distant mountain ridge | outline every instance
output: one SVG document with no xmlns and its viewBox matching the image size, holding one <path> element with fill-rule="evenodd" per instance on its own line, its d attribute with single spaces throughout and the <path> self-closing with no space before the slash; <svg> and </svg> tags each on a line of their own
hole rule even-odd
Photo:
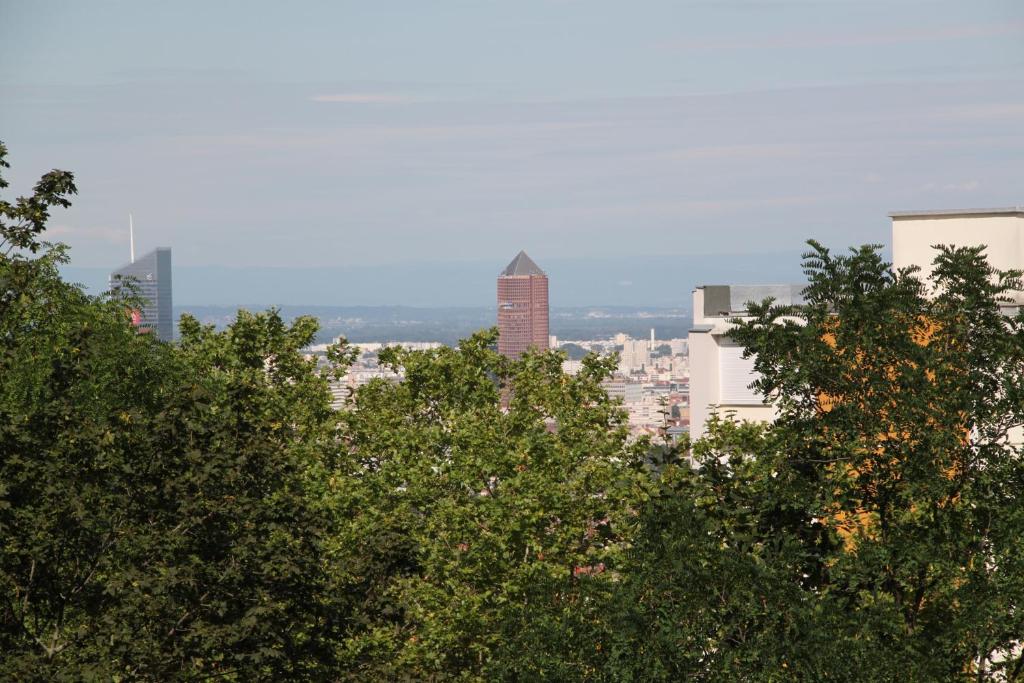
<svg viewBox="0 0 1024 683">
<path fill-rule="evenodd" d="M 342 335 L 354 343 L 375 342 L 438 341 L 451 345 L 479 330 L 496 325 L 496 306 L 438 307 L 383 306 L 285 306 L 280 307 L 281 316 L 288 321 L 300 315 L 315 316 L 320 322 L 319 342 L 325 342 Z M 620 332 L 639 338 L 646 338 L 653 328 L 660 339 L 686 337 L 692 321 L 689 308 L 634 307 L 628 306 L 589 306 L 585 307 L 555 307 L 551 309 L 550 333 L 564 340 L 592 340 L 607 339 Z M 258 310 L 261 306 L 183 306 L 175 306 L 175 319 L 185 312 L 195 317 L 201 322 L 222 328 L 234 320 L 239 308 Z"/>
<path fill-rule="evenodd" d="M 298 268 L 282 267 L 175 266 L 172 273 L 175 306 L 189 305 L 265 307 L 269 305 L 293 305 L 310 306 L 399 305 L 422 307 L 490 306 L 494 303 L 496 277 L 506 262 L 501 258 L 491 262 L 410 263 L 378 265 Z M 776 253 L 633 257 L 610 259 L 545 259 L 542 255 L 533 257 L 549 276 L 552 306 L 689 306 L 692 288 L 702 284 L 737 283 L 783 283 L 803 281 L 799 252 Z M 71 266 L 62 269 L 65 278 L 82 284 L 94 294 L 106 289 L 109 270 Z"/>
</svg>

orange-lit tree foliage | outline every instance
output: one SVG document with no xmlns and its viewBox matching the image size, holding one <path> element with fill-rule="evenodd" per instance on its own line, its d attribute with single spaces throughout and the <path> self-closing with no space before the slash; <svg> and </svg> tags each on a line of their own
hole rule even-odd
<svg viewBox="0 0 1024 683">
<path fill-rule="evenodd" d="M 779 417 L 769 430 L 773 452 L 763 458 L 772 471 L 777 505 L 799 506 L 805 514 L 802 538 L 808 539 L 806 575 L 818 578 L 809 586 L 818 609 L 841 611 L 847 617 L 827 616 L 832 641 L 845 643 L 852 653 L 867 645 L 864 657 L 886 657 L 920 680 L 1020 678 L 1024 662 L 1021 657 L 1024 518 L 1019 500 L 1024 480 L 1020 446 L 1024 407 L 1024 317 L 1014 311 L 1013 296 L 1022 289 L 1021 272 L 998 272 L 988 265 L 982 248 L 937 247 L 932 276 L 923 282 L 915 268 L 894 271 L 871 245 L 838 257 L 813 241 L 804 263 L 809 282 L 800 310 L 767 302 L 751 306 L 751 319 L 739 322 L 733 337 L 756 357 L 757 388 L 779 405 Z"/>
</svg>

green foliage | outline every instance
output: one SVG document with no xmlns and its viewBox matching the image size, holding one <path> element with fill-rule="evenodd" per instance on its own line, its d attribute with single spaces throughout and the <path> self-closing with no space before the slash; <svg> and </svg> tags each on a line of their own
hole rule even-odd
<svg viewBox="0 0 1024 683">
<path fill-rule="evenodd" d="M 48 207 L 65 203 L 60 191 L 74 191 L 70 175 L 54 171 L 38 185 L 34 196 L 4 206 L 3 238 L 17 249 L 0 256 L 0 279 L 4 284 L 0 323 L 0 625 L 0 678 L 23 680 L 139 679 L 299 677 L 332 661 L 326 638 L 336 627 L 335 597 L 324 594 L 328 576 L 321 552 L 330 519 L 320 494 L 326 456 L 335 449 L 337 417 L 329 410 L 326 381 L 299 352 L 316 334 L 311 319 L 284 325 L 277 313 L 241 316 L 226 332 L 218 333 L 184 318 L 180 347 L 160 343 L 130 326 L 123 302 L 90 297 L 59 279 L 55 266 L 65 257 L 62 249 L 37 241 Z"/>
<path fill-rule="evenodd" d="M 564 352 L 532 353 L 513 361 L 495 353 L 495 330 L 480 332 L 453 349 L 380 351 L 379 361 L 403 374 L 402 382 L 372 381 L 340 412 L 331 411 L 328 379 L 340 377 L 355 355 L 344 343 L 331 348 L 324 369 L 302 354 L 317 333 L 315 320 L 243 312 L 221 333 L 183 316 L 179 343 L 166 344 L 130 326 L 124 300 L 88 296 L 57 276 L 66 248 L 41 240 L 49 213 L 76 192 L 71 174 L 53 170 L 26 197 L 0 206 L 0 680 L 573 680 L 914 681 L 1021 680 L 1024 594 L 1024 462 L 1020 452 L 1024 379 L 1024 316 L 1007 317 L 1000 308 L 1022 286 L 1020 273 L 993 271 L 979 249 L 939 248 L 932 277 L 922 283 L 914 270 L 894 272 L 870 246 L 836 257 L 815 242 L 805 261 L 809 282 L 805 307 L 754 304 L 732 334 L 756 359 L 759 389 L 779 405 L 773 425 L 738 424 L 716 415 L 705 438 L 693 444 L 629 442 L 621 408 L 601 390 L 615 359 L 589 354 L 574 377 L 561 373 Z"/>
<path fill-rule="evenodd" d="M 569 360 L 581 360 L 589 354 L 588 350 L 578 344 L 571 343 L 560 344 L 560 350 L 564 352 Z"/>
<path fill-rule="evenodd" d="M 496 354 L 494 330 L 463 341 L 459 348 L 417 353 L 395 349 L 382 353 L 382 360 L 406 371 L 402 383 L 374 382 L 359 392 L 354 409 L 344 416 L 351 452 L 349 476 L 361 482 L 361 499 L 350 507 L 357 556 L 374 557 L 377 564 L 366 590 L 379 599 L 367 609 L 368 628 L 349 639 L 354 678 L 434 680 L 452 675 L 467 679 L 565 680 L 595 675 L 609 637 L 603 619 L 621 575 L 620 562 L 646 481 L 635 466 L 641 449 L 627 446 L 620 410 L 601 389 L 600 381 L 612 371 L 612 360 L 590 356 L 579 374 L 570 378 L 560 371 L 563 355 L 551 352 L 511 361 Z"/>
<path fill-rule="evenodd" d="M 698 470 L 682 466 L 662 476 L 663 491 L 648 508 L 627 593 L 638 607 L 624 612 L 640 625 L 623 632 L 625 658 L 642 631 L 659 634 L 637 661 L 636 679 L 694 677 L 718 680 L 1016 680 L 1021 676 L 1022 599 L 1024 518 L 1019 502 L 1024 473 L 1020 451 L 1024 316 L 1006 317 L 999 308 L 1021 285 L 1019 272 L 994 272 L 979 249 L 939 247 L 929 283 L 920 282 L 914 269 L 894 273 L 871 246 L 836 257 L 815 242 L 804 263 L 809 280 L 806 305 L 798 309 L 767 302 L 750 306 L 751 319 L 737 321 L 732 336 L 756 357 L 757 388 L 775 400 L 781 414 L 771 427 L 757 428 L 713 419 L 708 439 L 693 446 Z"/>
<path fill-rule="evenodd" d="M 970 673 L 980 679 L 1007 663 L 1024 631 L 1018 610 L 1022 580 L 1018 548 L 1024 521 L 1017 501 L 1024 472 L 1020 455 L 1024 358 L 1024 316 L 1005 317 L 999 307 L 1022 288 L 1020 271 L 997 272 L 988 265 L 980 248 L 938 247 L 931 281 L 922 284 L 914 270 L 892 272 L 871 247 L 837 258 L 815 242 L 806 262 L 809 278 L 803 327 L 777 322 L 783 311 L 769 305 L 753 309 L 754 320 L 740 325 L 736 337 L 757 356 L 763 392 L 781 396 L 782 415 L 776 430 L 786 443 L 786 464 L 813 486 L 807 508 L 842 540 L 836 551 L 821 555 L 821 578 L 813 587 L 823 603 L 844 608 L 828 625 L 832 637 L 846 642 L 851 655 L 888 664 L 881 670 L 895 675 L 892 663 L 899 661 L 904 679 L 956 680 Z"/>
<path fill-rule="evenodd" d="M 671 345 L 667 344 L 661 344 L 653 349 L 651 353 L 652 357 L 666 357 L 672 355 L 672 350 Z"/>
</svg>

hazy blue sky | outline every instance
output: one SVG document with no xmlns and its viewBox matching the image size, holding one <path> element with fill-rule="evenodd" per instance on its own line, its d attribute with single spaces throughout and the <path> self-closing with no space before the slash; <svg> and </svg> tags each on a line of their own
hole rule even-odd
<svg viewBox="0 0 1024 683">
<path fill-rule="evenodd" d="M 0 136 L 9 146 L 14 190 L 26 190 L 36 176 L 54 166 L 75 171 L 81 192 L 73 210 L 56 215 L 53 236 L 71 244 L 76 265 L 117 266 L 127 255 L 127 213 L 134 210 L 139 249 L 170 244 L 178 266 L 319 266 L 436 261 L 493 262 L 495 274 L 522 247 L 538 262 L 563 259 L 796 251 L 808 236 L 836 245 L 889 241 L 888 210 L 1024 204 L 1024 2 L 1017 0 L 577 0 L 298 2 L 65 2 L 0 0 Z"/>
</svg>

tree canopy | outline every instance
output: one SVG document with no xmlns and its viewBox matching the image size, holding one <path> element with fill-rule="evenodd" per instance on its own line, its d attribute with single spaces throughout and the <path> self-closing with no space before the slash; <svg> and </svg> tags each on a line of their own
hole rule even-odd
<svg viewBox="0 0 1024 683">
<path fill-rule="evenodd" d="M 329 384 L 353 362 L 354 349 L 336 344 L 321 367 L 303 351 L 316 336 L 316 320 L 242 311 L 224 331 L 182 317 L 177 342 L 165 343 L 132 327 L 122 295 L 90 296 L 58 275 L 68 249 L 44 240 L 49 212 L 67 206 L 76 191 L 72 174 L 53 170 L 25 197 L 0 204 L 0 678 L 14 680 L 290 680 L 647 681 L 656 680 L 1011 681 L 1024 679 L 1024 552 L 1022 436 L 1024 385 L 1024 317 L 1015 312 L 1022 274 L 991 269 L 981 248 L 939 247 L 929 279 L 914 270 L 894 271 L 871 245 L 836 256 L 815 242 L 806 257 L 806 304 L 798 308 L 755 302 L 731 334 L 755 359 L 758 389 L 779 407 L 773 424 L 749 424 L 714 415 L 704 440 L 676 445 L 629 439 L 622 408 L 601 389 L 615 362 L 592 354 L 572 377 L 561 372 L 564 352 L 533 352 L 512 360 L 496 353 L 496 331 L 483 330 L 450 349 L 381 351 L 379 361 L 401 372 L 401 381 L 374 380 L 357 391 L 340 411 L 331 410 Z"/>
<path fill-rule="evenodd" d="M 676 467 L 662 478 L 664 488 L 648 509 L 638 545 L 638 573 L 630 578 L 640 630 L 658 634 L 641 663 L 644 678 L 689 676 L 749 680 L 1017 680 L 1021 678 L 1023 510 L 1018 502 L 1024 480 L 1021 446 L 1024 317 L 1011 308 L 1021 289 L 1020 272 L 996 272 L 985 262 L 982 248 L 938 247 L 932 278 L 920 281 L 916 268 L 895 272 L 871 245 L 838 257 L 814 242 L 804 260 L 808 281 L 803 307 L 780 306 L 769 300 L 750 306 L 750 319 L 737 320 L 732 336 L 756 359 L 757 389 L 778 405 L 779 417 L 770 425 L 736 425 L 715 416 L 706 439 L 692 446 L 698 470 Z"/>
</svg>

